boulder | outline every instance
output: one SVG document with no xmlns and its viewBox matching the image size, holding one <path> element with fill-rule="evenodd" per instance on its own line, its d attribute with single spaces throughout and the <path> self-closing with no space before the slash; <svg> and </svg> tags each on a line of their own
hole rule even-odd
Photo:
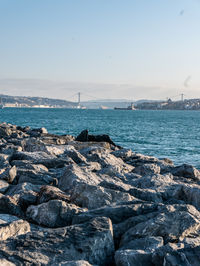
<svg viewBox="0 0 200 266">
<path fill-rule="evenodd" d="M 4 259 L 5 258 L 18 265 L 22 262 L 27 263 L 24 265 L 58 265 L 63 262 L 78 260 L 85 260 L 94 265 L 111 265 L 114 253 L 114 249 L 112 225 L 109 219 L 101 217 L 80 225 L 77 225 L 55 229 L 44 229 L 36 231 L 31 231 L 31 232 L 11 240 L 9 239 L 0 243 L 0 250 L 3 250 Z"/>
<path fill-rule="evenodd" d="M 195 181 L 200 181 L 200 174 L 199 170 L 198 170 L 194 167 L 190 165 L 186 164 L 183 164 L 183 165 L 175 167 L 172 169 L 172 173 L 173 175 L 192 179 Z"/>
<path fill-rule="evenodd" d="M 78 188 L 80 184 L 97 185 L 101 180 L 97 175 L 89 171 L 88 170 L 86 167 L 80 167 L 76 165 L 71 165 L 67 166 L 65 171 L 62 177 L 59 179 L 58 186 L 62 191 L 69 192 L 73 191 L 76 187 Z"/>
<path fill-rule="evenodd" d="M 29 205 L 36 204 L 39 191 L 41 186 L 40 185 L 36 185 L 31 183 L 26 183 L 26 182 L 24 183 L 20 183 L 14 186 L 11 186 L 7 192 L 6 195 L 10 196 L 19 204 L 23 211 L 27 211 L 26 210 Z"/>
<path fill-rule="evenodd" d="M 65 193 L 58 188 L 51 186 L 46 185 L 41 187 L 39 192 L 37 196 L 37 203 L 39 204 L 47 202 L 51 200 L 55 200 L 55 199 L 67 202 L 68 204 L 70 201 L 70 196 Z"/>
<path fill-rule="evenodd" d="M 15 179 L 17 175 L 17 170 L 16 166 L 12 166 L 14 167 L 10 167 L 3 169 L 1 169 L 0 178 L 2 180 L 4 180 L 8 182 L 8 183 L 12 183 Z"/>
<path fill-rule="evenodd" d="M 123 235 L 119 246 L 127 245 L 126 244 L 136 238 L 147 236 L 159 236 L 163 237 L 165 242 L 179 241 L 181 239 L 192 233 L 195 233 L 200 227 L 199 213 L 197 216 L 185 211 L 180 211 L 176 210 L 171 212 L 163 212 L 159 213 L 156 217 L 152 218 L 148 221 L 142 222 L 131 228 Z"/>
<path fill-rule="evenodd" d="M 121 147 L 116 145 L 111 139 L 108 135 L 90 135 L 88 134 L 88 130 L 85 130 L 83 131 L 77 136 L 75 140 L 77 141 L 84 142 L 90 142 L 88 141 L 97 142 L 106 142 L 114 146 L 116 146 L 121 148 Z"/>
<path fill-rule="evenodd" d="M 28 222 L 23 220 L 18 220 L 20 219 L 13 221 L 9 223 L 3 224 L 1 224 L 0 229 L 0 241 L 3 241 L 8 239 L 9 238 L 15 238 L 17 236 L 25 234 L 29 232 L 30 232 L 30 226 Z"/>
<path fill-rule="evenodd" d="M 51 200 L 49 201 L 36 206 L 32 205 L 27 208 L 26 214 L 27 218 L 28 218 L 40 225 L 41 225 L 52 228 L 55 227 L 60 227 L 64 226 L 71 225 L 72 221 L 72 218 L 76 215 L 85 211 L 86 211 L 86 209 L 82 209 L 73 204 L 70 204 L 60 200 Z"/>
<path fill-rule="evenodd" d="M 77 205 L 85 208 L 92 209 L 100 208 L 101 207 L 112 204 L 112 203 L 116 203 L 116 204 L 124 201 L 126 202 L 134 200 L 135 198 L 128 193 L 126 192 L 117 191 L 112 189 L 109 189 L 99 186 L 84 184 L 80 184 L 73 189 L 71 193 L 71 201 L 75 203 Z"/>
<path fill-rule="evenodd" d="M 118 250 L 115 254 L 115 260 L 116 266 L 127 266 L 131 265 L 132 266 L 154 266 L 151 260 L 152 255 L 151 252 L 149 252 L 141 250 Z"/>
<path fill-rule="evenodd" d="M 15 215 L 15 216 L 22 217 L 24 216 L 24 214 L 19 204 L 18 203 L 13 197 L 1 194 L 0 195 L 0 213 Z"/>
</svg>

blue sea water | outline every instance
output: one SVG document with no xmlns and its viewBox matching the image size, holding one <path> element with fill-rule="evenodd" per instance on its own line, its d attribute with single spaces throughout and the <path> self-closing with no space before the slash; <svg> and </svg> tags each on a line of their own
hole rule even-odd
<svg viewBox="0 0 200 266">
<path fill-rule="evenodd" d="M 7 122 L 23 126 L 29 125 L 33 128 L 46 127 L 49 133 L 78 135 L 83 129 L 88 129 L 91 134 L 109 134 L 113 141 L 122 146 L 143 154 L 155 156 L 160 158 L 167 157 L 173 160 L 176 165 L 184 163 L 188 163 L 200 168 L 200 111 L 143 111 L 105 110 L 98 110 L 60 109 L 40 109 L 18 108 L 5 108 L 0 111 L 0 122 Z"/>
</svg>

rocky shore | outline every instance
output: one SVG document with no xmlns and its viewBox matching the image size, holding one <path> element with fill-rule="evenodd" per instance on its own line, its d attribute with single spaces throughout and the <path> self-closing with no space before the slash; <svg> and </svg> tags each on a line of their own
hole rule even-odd
<svg viewBox="0 0 200 266">
<path fill-rule="evenodd" d="M 34 129 L 4 123 L 0 125 L 0 265 L 54 265 L 87 266 L 91 265 L 148 266 L 200 265 L 200 172 L 192 166 L 186 165 L 174 166 L 172 161 L 138 154 L 130 150 L 119 147 L 107 136 L 93 136 L 84 131 L 76 138 L 69 135 L 62 136 L 49 134 L 45 128 Z"/>
</svg>

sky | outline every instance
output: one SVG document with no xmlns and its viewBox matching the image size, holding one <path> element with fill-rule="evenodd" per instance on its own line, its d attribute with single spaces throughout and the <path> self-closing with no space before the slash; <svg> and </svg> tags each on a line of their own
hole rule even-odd
<svg viewBox="0 0 200 266">
<path fill-rule="evenodd" d="M 200 0 L 67 0 L 0 0 L 0 93 L 4 94 L 24 96 L 38 96 L 73 100 L 74 94 L 80 91 L 84 100 L 109 98 L 122 99 L 165 99 L 169 97 L 176 99 L 180 98 L 180 94 L 184 93 L 186 98 L 200 97 Z"/>
</svg>

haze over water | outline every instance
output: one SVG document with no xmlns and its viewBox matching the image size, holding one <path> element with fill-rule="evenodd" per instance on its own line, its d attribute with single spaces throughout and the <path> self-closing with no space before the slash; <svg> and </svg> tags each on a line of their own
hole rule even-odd
<svg viewBox="0 0 200 266">
<path fill-rule="evenodd" d="M 199 156 L 200 152 L 200 134 L 199 130 L 200 118 L 200 112 L 196 111 L 129 111 L 107 110 L 89 110 L 67 109 L 46 109 L 6 108 L 1 110 L 0 117 L 0 122 L 4 121 L 18 125 L 25 126 L 29 125 L 34 128 L 42 127 L 46 127 L 49 133 L 78 135 L 83 129 L 88 129 L 91 134 L 109 134 L 113 141 L 122 146 L 127 148 L 131 148 L 133 151 L 162 158 L 167 157 L 173 160 L 175 164 L 189 163 L 200 169 L 200 160 Z"/>
</svg>

